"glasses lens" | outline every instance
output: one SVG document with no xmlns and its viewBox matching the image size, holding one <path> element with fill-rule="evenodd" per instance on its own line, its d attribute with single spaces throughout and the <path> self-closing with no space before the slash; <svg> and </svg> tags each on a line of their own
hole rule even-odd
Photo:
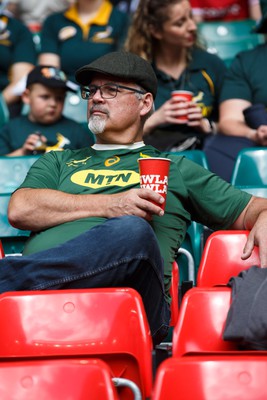
<svg viewBox="0 0 267 400">
<path fill-rule="evenodd" d="M 113 84 L 105 84 L 100 87 L 101 91 L 101 94 L 104 99 L 110 99 L 116 97 L 118 89 L 117 85 Z"/>
<path fill-rule="evenodd" d="M 89 98 L 90 96 L 91 98 L 90 92 L 88 88 L 83 87 L 82 89 L 81 87 L 81 95 L 82 99 L 88 100 Z"/>
</svg>

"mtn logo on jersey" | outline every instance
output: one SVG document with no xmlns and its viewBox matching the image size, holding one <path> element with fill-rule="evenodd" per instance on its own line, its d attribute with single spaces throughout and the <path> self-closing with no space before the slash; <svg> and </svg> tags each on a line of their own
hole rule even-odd
<svg viewBox="0 0 267 400">
<path fill-rule="evenodd" d="M 95 189 L 106 187 L 110 187 L 115 186 L 124 187 L 135 184 L 139 184 L 140 180 L 139 173 L 129 170 L 95 170 L 89 169 L 87 170 L 79 171 L 73 174 L 71 178 L 71 181 L 76 184 L 90 188 Z"/>
</svg>

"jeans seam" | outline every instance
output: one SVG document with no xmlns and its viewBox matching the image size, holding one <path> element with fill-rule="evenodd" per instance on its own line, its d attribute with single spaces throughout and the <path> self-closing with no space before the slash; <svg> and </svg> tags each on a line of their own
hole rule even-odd
<svg viewBox="0 0 267 400">
<path fill-rule="evenodd" d="M 61 278 L 56 280 L 50 281 L 35 286 L 30 290 L 43 290 L 52 286 L 53 286 L 86 278 L 93 276 L 101 272 L 105 272 L 107 271 L 115 268 L 122 264 L 124 264 L 130 261 L 137 260 L 143 260 L 148 262 L 149 258 L 144 256 L 139 256 L 137 257 L 125 258 L 120 261 L 112 264 L 109 264 L 105 267 L 98 268 L 97 270 L 84 272 L 77 275 L 73 275 L 65 278 Z M 158 277 L 157 269 L 152 261 L 150 260 L 151 265 L 156 273 L 157 276 L 160 282 L 161 282 L 159 275 Z"/>
</svg>

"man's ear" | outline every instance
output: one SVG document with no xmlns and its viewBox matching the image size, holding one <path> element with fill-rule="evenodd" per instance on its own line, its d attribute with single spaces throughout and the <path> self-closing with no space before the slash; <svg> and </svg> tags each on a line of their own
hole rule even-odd
<svg viewBox="0 0 267 400">
<path fill-rule="evenodd" d="M 151 93 L 146 93 L 143 95 L 142 102 L 142 108 L 140 112 L 141 117 L 142 116 L 145 116 L 152 113 L 154 108 L 154 102 L 153 97 Z"/>
<path fill-rule="evenodd" d="M 29 104 L 30 102 L 30 91 L 27 87 L 22 94 L 21 97 L 24 104 Z"/>
</svg>

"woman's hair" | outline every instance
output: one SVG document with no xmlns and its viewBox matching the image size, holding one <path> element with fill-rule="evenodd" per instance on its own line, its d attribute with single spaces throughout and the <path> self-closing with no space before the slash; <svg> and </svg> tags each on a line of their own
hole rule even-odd
<svg viewBox="0 0 267 400">
<path fill-rule="evenodd" d="M 169 20 L 169 7 L 174 5 L 183 1 L 184 0 L 140 0 L 137 8 L 133 16 L 132 24 L 130 26 L 127 39 L 125 43 L 125 49 L 142 57 L 149 61 L 152 61 L 154 52 L 156 49 L 157 39 L 151 34 L 152 30 L 161 32 L 163 24 Z"/>
</svg>

